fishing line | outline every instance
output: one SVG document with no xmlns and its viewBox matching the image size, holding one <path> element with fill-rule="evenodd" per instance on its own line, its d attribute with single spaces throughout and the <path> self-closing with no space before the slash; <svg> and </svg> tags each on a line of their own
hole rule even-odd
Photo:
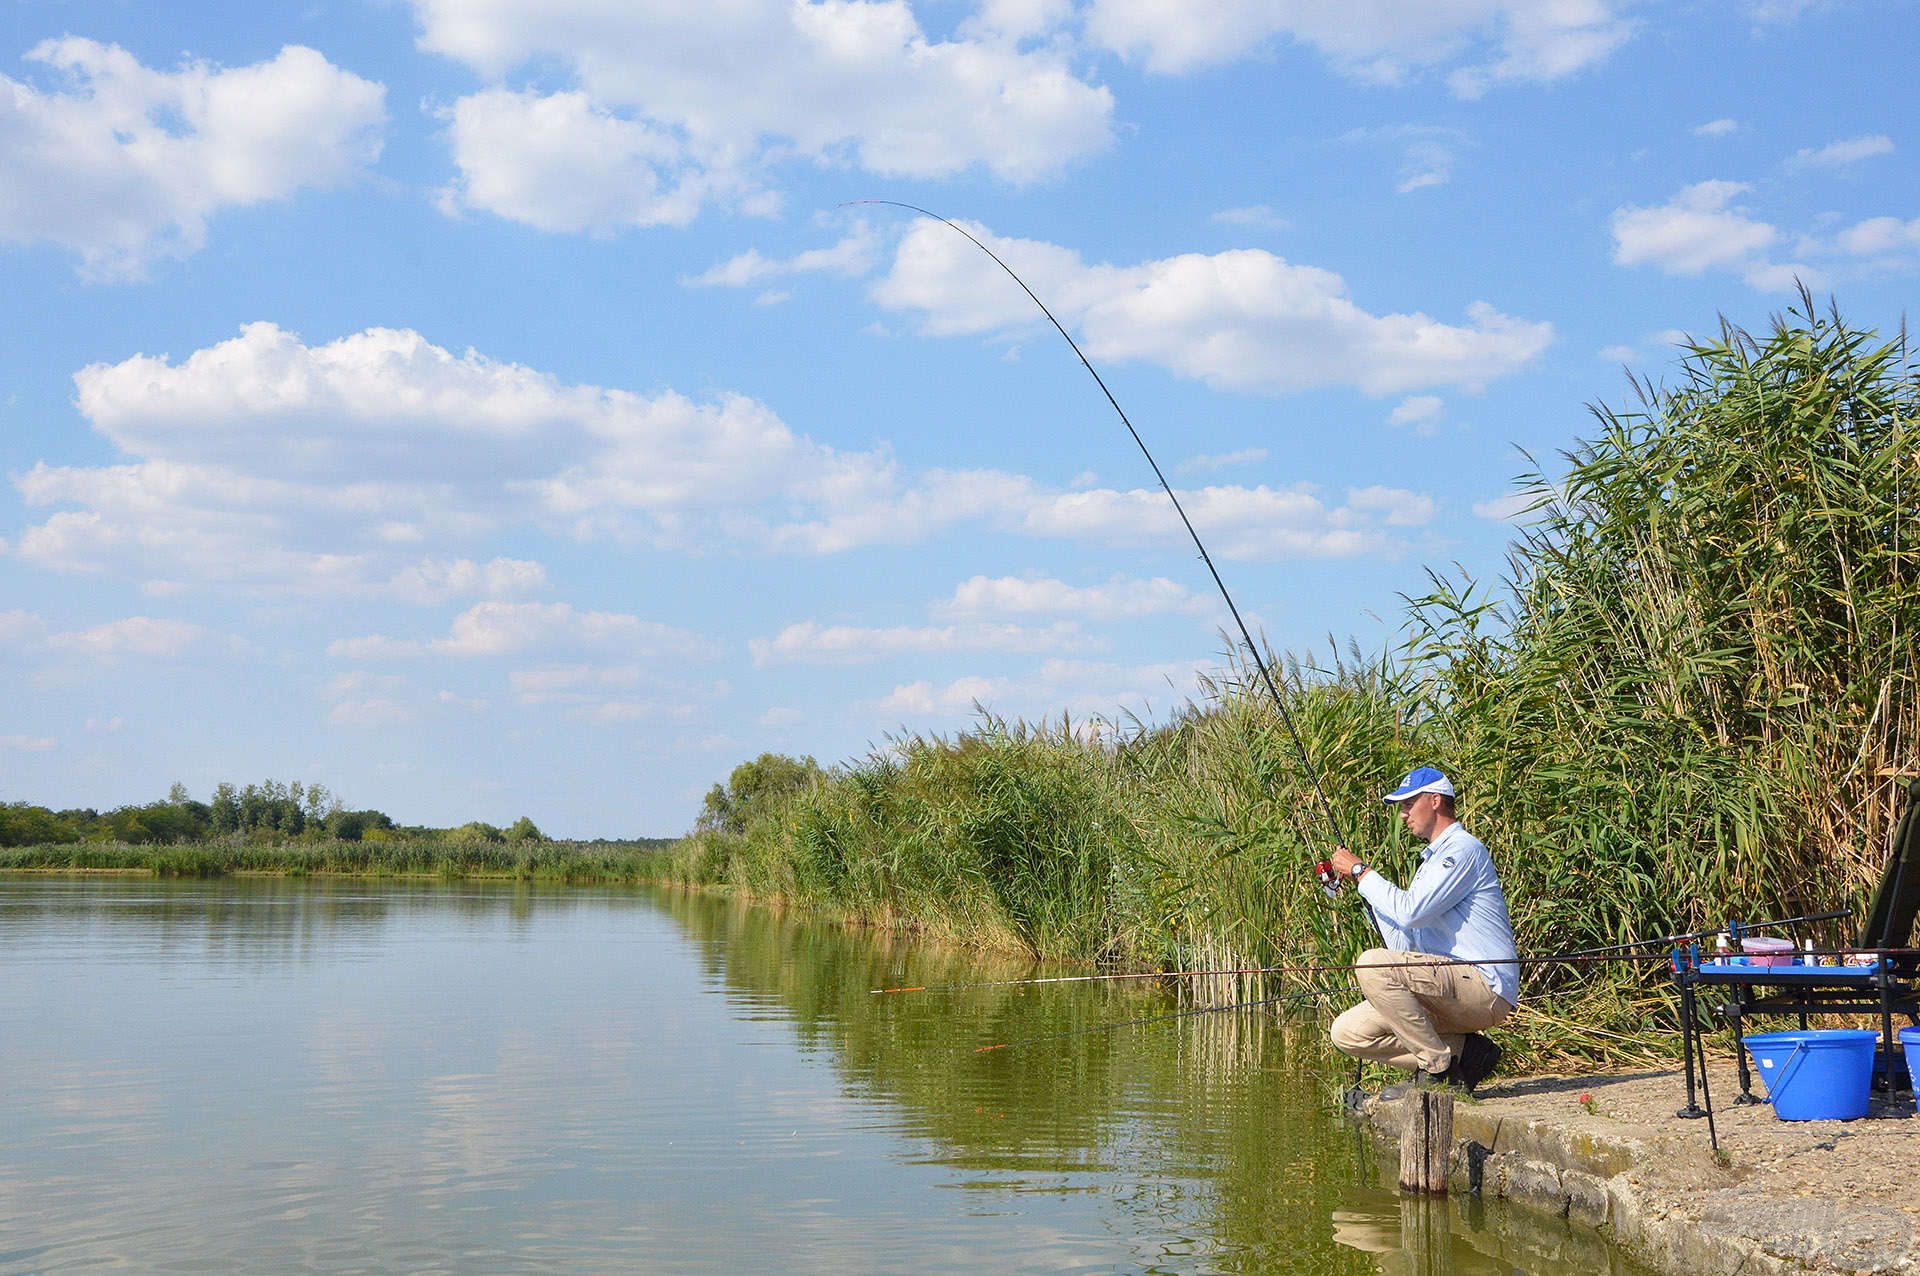
<svg viewBox="0 0 1920 1276">
<path fill-rule="evenodd" d="M 1246 649 L 1281 718 L 1301 762 L 1311 780 L 1322 811 L 1335 836 L 1336 845 L 1346 845 L 1346 837 L 1330 803 L 1290 713 L 1282 699 L 1253 638 L 1210 555 L 1167 479 L 1141 436 L 1097 370 L 1051 310 L 998 254 L 958 223 L 923 208 L 899 201 L 875 199 L 851 201 L 847 204 L 890 206 L 911 211 L 943 224 L 965 237 L 996 263 L 1023 290 L 1072 349 L 1114 409 L 1148 463 L 1191 538 L 1238 627 Z"/>
</svg>

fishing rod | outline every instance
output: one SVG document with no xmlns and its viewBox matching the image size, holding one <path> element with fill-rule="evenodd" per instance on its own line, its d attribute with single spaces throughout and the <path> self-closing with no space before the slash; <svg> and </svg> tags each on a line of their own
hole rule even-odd
<svg viewBox="0 0 1920 1276">
<path fill-rule="evenodd" d="M 1358 992 L 1357 985 L 1343 988 L 1318 989 L 1257 1000 L 1187 1009 L 1182 1011 L 1103 1024 L 1091 1028 L 1067 1031 L 1020 1039 L 975 1048 L 974 1053 L 983 1053 L 1113 1031 L 1129 1027 L 1146 1025 L 1202 1015 Z"/>
<path fill-rule="evenodd" d="M 889 206 L 914 212 L 943 224 L 968 239 L 998 265 L 1034 303 L 1070 347 L 1106 397 L 1148 463 L 1191 538 L 1238 627 L 1246 649 L 1281 718 L 1300 761 L 1309 776 L 1322 811 L 1335 836 L 1335 845 L 1346 846 L 1346 838 L 1290 713 L 1282 699 L 1253 638 L 1210 555 L 1166 477 L 1141 436 L 1093 364 L 1049 308 L 999 255 L 959 223 L 923 208 L 899 201 L 875 199 L 852 201 L 848 204 Z M 1325 871 L 1320 874 L 1331 895 L 1334 888 Z"/>
<path fill-rule="evenodd" d="M 1826 912 L 1754 922 L 1729 922 L 1719 927 L 1691 932 L 1685 932 L 1643 941 L 1633 941 L 1580 951 L 1584 953 L 1598 953 L 1654 945 L 1667 945 L 1710 937 L 1735 928 L 1742 934 L 1750 931 L 1849 918 L 1853 910 L 1841 909 Z"/>
<path fill-rule="evenodd" d="M 1670 950 L 1655 952 L 1567 953 L 1505 958 L 1464 958 L 1412 953 L 1403 954 L 1410 960 L 1298 965 L 1178 972 L 1146 972 L 1111 975 L 1060 976 L 1031 980 L 986 981 L 933 986 L 910 986 L 869 990 L 873 993 L 943 992 L 995 988 L 1032 986 L 1038 984 L 1192 977 L 1212 975 L 1225 976 L 1268 974 L 1312 975 L 1373 970 L 1421 968 L 1508 966 L 1527 967 L 1557 964 L 1586 965 L 1669 960 Z M 1909 950 L 1852 949 L 1823 951 L 1816 955 L 1837 955 L 1843 952 L 1900 954 Z"/>
<path fill-rule="evenodd" d="M 1088 1028 L 1026 1038 L 974 1048 L 974 1053 L 983 1053 L 1113 1031 L 1124 1028 L 1171 1021 L 1207 1014 L 1313 1000 L 1317 998 L 1361 992 L 1356 984 L 1341 987 L 1311 989 L 1267 998 L 1201 1007 L 1107 1023 Z M 1591 964 L 1647 960 L 1678 961 L 1677 948 L 1663 953 L 1586 953 L 1513 958 L 1481 963 L 1458 959 L 1414 963 L 1360 963 L 1345 965 L 1294 968 L 1300 973 L 1352 972 L 1362 969 L 1386 969 L 1417 965 L 1426 967 L 1491 964 L 1537 965 L 1557 962 Z M 1808 951 L 1807 956 L 1877 956 L 1920 955 L 1920 948 L 1883 948 L 1873 949 Z M 1821 914 L 1785 920 L 1830 920 L 1834 914 Z M 988 987 L 1004 985 L 980 984 L 972 987 Z M 1254 973 L 1250 972 L 1210 972 L 1215 973 Z"/>
<path fill-rule="evenodd" d="M 1049 984 L 1279 974 L 1306 974 L 1354 969 L 1358 966 L 1299 966 L 1295 965 L 1056 976 L 1027 979 L 968 982 L 929 986 L 908 986 L 870 989 L 871 994 L 959 991 L 986 988 L 1045 985 Z M 1606 956 L 1633 950 L 1670 948 L 1673 944 L 1712 936 L 1726 927 L 1544 955 L 1486 960 L 1448 959 L 1446 964 L 1487 965 L 1593 964 L 1595 959 L 1642 960 L 1666 957 L 1665 952 L 1634 953 L 1621 959 Z M 1738 924 L 1741 932 L 1850 917 L 1851 909 Z M 1383 968 L 1441 964 L 1433 961 L 1392 963 L 1367 963 L 1368 967 Z M 1816 955 L 1838 955 L 1844 952 L 1873 952 L 1879 949 L 1820 950 Z M 1883 950 L 1890 955 L 1901 950 Z"/>
</svg>

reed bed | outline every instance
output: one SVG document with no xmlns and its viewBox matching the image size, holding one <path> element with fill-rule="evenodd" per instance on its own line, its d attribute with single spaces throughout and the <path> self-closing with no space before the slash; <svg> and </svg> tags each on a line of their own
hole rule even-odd
<svg viewBox="0 0 1920 1276">
<path fill-rule="evenodd" d="M 1920 557 L 1915 426 L 1920 383 L 1905 340 L 1854 328 L 1803 300 L 1760 338 L 1732 327 L 1688 347 L 1673 384 L 1636 383 L 1631 407 L 1597 407 L 1593 435 L 1563 456 L 1564 474 L 1521 476 L 1535 508 L 1498 581 L 1430 573 L 1425 592 L 1407 600 L 1403 641 L 1387 652 L 1269 659 L 1352 844 L 1402 882 L 1418 857 L 1377 796 L 1415 764 L 1438 764 L 1461 782 L 1463 817 L 1500 863 L 1523 953 L 1641 940 L 1720 921 L 1863 904 L 1886 859 L 1902 778 L 1920 771 Z M 959 737 L 909 735 L 760 804 L 738 829 L 701 829 L 672 850 L 668 874 L 981 944 L 1148 969 L 1344 962 L 1373 939 L 1357 907 L 1327 902 L 1309 868 L 1327 849 L 1326 823 L 1274 709 L 1232 658 L 1203 696 L 1166 724 L 1023 724 L 988 716 Z M 1530 968 L 1516 1034 L 1523 1064 L 1593 1056 L 1650 1057 L 1668 1049 L 1671 1009 L 1658 976 L 1627 964 Z M 1208 994 L 1268 995 L 1331 977 L 1289 975 L 1221 981 Z"/>
</svg>

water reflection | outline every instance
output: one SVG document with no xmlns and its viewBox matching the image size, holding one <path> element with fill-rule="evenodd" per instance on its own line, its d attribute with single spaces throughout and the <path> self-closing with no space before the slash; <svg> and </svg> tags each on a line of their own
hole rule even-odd
<svg viewBox="0 0 1920 1276">
<path fill-rule="evenodd" d="M 1596 1232 L 1541 1213 L 1490 1206 L 1476 1198 L 1424 1198 L 1403 1196 L 1385 1189 L 1357 1188 L 1333 1215 L 1333 1241 L 1372 1259 L 1372 1269 L 1384 1276 L 1508 1276 L 1513 1273 L 1575 1272 L 1643 1276 L 1647 1270 L 1616 1253 Z"/>
<path fill-rule="evenodd" d="M 1362 1136 L 1333 1112 L 1336 1065 L 1316 1021 L 1282 1023 L 1263 1016 L 1222 1015 L 1076 1037 L 981 1056 L 968 1047 L 1084 1029 L 1173 1008 L 1168 991 L 1134 984 L 993 988 L 875 998 L 873 987 L 952 984 L 1050 973 L 990 956 L 926 950 L 889 936 L 854 933 L 682 894 L 662 903 L 699 947 L 705 969 L 743 1006 L 782 1001 L 802 1039 L 825 1055 L 851 1088 L 888 1099 L 896 1126 L 929 1139 L 926 1162 L 952 1168 L 983 1214 L 1018 1215 L 1031 1197 L 1086 1193 L 1098 1197 L 1129 1240 L 1131 1260 L 1152 1271 L 1639 1272 L 1592 1234 L 1562 1221 L 1469 1202 L 1408 1202 L 1373 1186 L 1385 1173 Z"/>
<path fill-rule="evenodd" d="M 1018 977 L 1030 967 L 686 894 L 610 889 L 264 879 L 201 883 L 0 878 L 0 1272 L 100 1267 L 439 1269 L 1128 1270 L 1183 1272 L 1623 1271 L 1593 1238 L 1525 1230 L 1515 1213 L 1454 1202 L 1409 1224 L 1364 1142 L 1332 1114 L 1321 1033 L 1257 1017 L 1218 1016 L 976 1055 L 977 1045 L 1082 1029 L 1169 1008 L 1164 989 L 1083 984 L 875 998 L 870 988 Z"/>
</svg>

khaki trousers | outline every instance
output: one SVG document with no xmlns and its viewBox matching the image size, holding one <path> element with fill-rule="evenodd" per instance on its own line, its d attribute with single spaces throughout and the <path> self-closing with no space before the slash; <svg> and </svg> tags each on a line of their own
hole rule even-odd
<svg viewBox="0 0 1920 1276">
<path fill-rule="evenodd" d="M 1359 956 L 1355 975 L 1366 1000 L 1337 1016 L 1329 1032 L 1334 1046 L 1348 1056 L 1377 1061 L 1405 1070 L 1444 1071 L 1457 1056 L 1467 1033 L 1499 1025 L 1514 1008 L 1492 991 L 1484 976 L 1472 965 L 1452 964 L 1454 958 L 1373 948 Z"/>
</svg>

